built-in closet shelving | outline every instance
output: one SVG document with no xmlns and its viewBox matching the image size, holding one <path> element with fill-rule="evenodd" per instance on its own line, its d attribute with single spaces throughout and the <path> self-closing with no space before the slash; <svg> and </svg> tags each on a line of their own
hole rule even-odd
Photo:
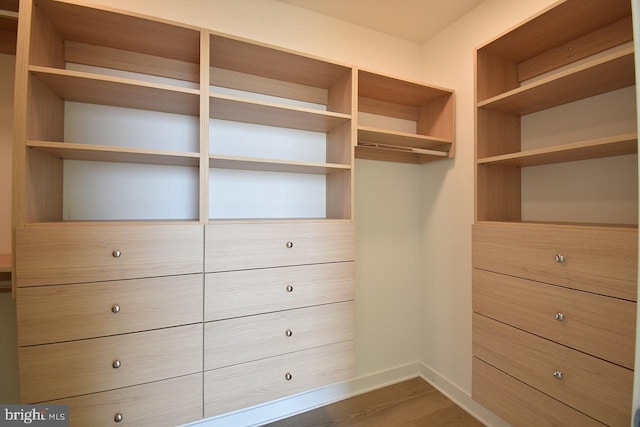
<svg viewBox="0 0 640 427">
<path fill-rule="evenodd" d="M 635 84 L 634 55 L 630 4 L 626 1 L 585 1 L 567 0 L 556 3 L 525 22 L 477 48 L 476 54 L 476 221 L 473 231 L 473 398 L 514 425 L 625 425 L 630 423 L 634 363 L 637 272 L 637 224 L 625 224 L 619 219 L 637 217 L 637 212 L 620 212 L 623 208 L 611 206 L 607 219 L 594 224 L 587 209 L 574 214 L 568 223 L 564 212 L 551 208 L 556 218 L 539 218 L 528 211 L 528 190 L 540 188 L 552 193 L 556 190 L 528 173 L 528 168 L 545 168 L 554 165 L 563 170 L 558 185 L 573 184 L 574 191 L 587 200 L 604 196 L 596 191 L 575 186 L 578 175 L 571 175 L 585 162 L 591 162 L 591 173 L 606 181 L 616 175 L 599 169 L 611 168 L 608 158 L 637 155 L 635 100 L 623 116 L 635 118 L 628 124 L 621 118 L 616 125 L 598 126 L 585 122 L 582 126 L 593 131 L 580 133 L 569 123 L 562 129 L 563 114 L 577 115 L 586 101 L 596 104 L 602 97 L 632 89 Z M 547 143 L 537 146 L 529 140 L 532 120 L 540 127 L 554 125 L 557 134 L 547 135 Z M 565 197 L 575 203 L 582 202 L 575 197 Z M 544 198 L 545 191 L 537 191 L 538 197 Z M 624 206 L 638 205 L 636 200 Z"/>
<path fill-rule="evenodd" d="M 135 425 L 175 425 L 247 407 L 352 378 L 354 369 L 355 229 L 353 222 L 354 162 L 357 139 L 368 143 L 367 149 L 384 152 L 378 159 L 418 162 L 430 158 L 450 158 L 453 153 L 453 91 L 360 70 L 355 67 L 208 30 L 70 0 L 36 0 L 23 2 L 17 49 L 13 195 L 14 265 L 13 281 L 17 305 L 21 400 L 25 403 L 68 403 L 72 425 L 105 425 L 125 421 Z M 409 123 L 407 130 L 358 124 L 361 113 Z M 408 148 L 420 154 L 388 155 Z M 62 303 L 66 310 L 51 310 Z"/>
<path fill-rule="evenodd" d="M 15 55 L 16 51 L 18 15 L 19 5 L 19 0 L 2 0 L 0 3 L 0 53 Z"/>
</svg>

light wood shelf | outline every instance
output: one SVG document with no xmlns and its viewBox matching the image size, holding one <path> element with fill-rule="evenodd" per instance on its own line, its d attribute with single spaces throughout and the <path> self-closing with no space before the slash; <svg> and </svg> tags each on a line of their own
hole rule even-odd
<svg viewBox="0 0 640 427">
<path fill-rule="evenodd" d="M 404 132 L 362 126 L 358 126 L 358 142 L 393 146 L 411 148 L 439 151 L 447 153 L 454 142 L 445 138 L 432 137 Z"/>
<path fill-rule="evenodd" d="M 478 164 L 505 166 L 525 167 L 567 162 L 624 155 L 637 153 L 637 133 L 616 136 L 560 145 L 489 157 L 478 159 Z"/>
<path fill-rule="evenodd" d="M 112 146 L 106 146 L 74 143 L 41 141 L 33 141 L 31 140 L 26 142 L 26 146 L 35 149 L 49 153 L 61 159 L 127 163 L 147 164 L 177 166 L 199 167 L 200 153 L 165 151 Z"/>
<path fill-rule="evenodd" d="M 210 96 L 210 116 L 216 119 L 287 128 L 320 132 L 328 132 L 349 121 L 351 116 L 346 114 L 300 107 L 290 106 L 271 102 L 259 101 L 230 95 L 214 94 Z"/>
<path fill-rule="evenodd" d="M 485 100 L 478 103 L 477 107 L 491 110 L 522 115 L 528 114 L 618 89 L 630 86 L 635 84 L 634 56 L 633 47 L 629 47 L 622 50 L 565 70 Z"/>
<path fill-rule="evenodd" d="M 199 115 L 199 90 L 135 80 L 76 71 L 30 65 L 29 70 L 32 76 L 43 83 L 57 94 L 61 98 L 67 101 L 105 105 L 195 116 Z"/>
<path fill-rule="evenodd" d="M 272 159 L 259 159 L 243 157 L 212 155 L 210 157 L 210 168 L 274 172 L 313 174 L 326 175 L 351 170 L 351 166 L 338 164 L 310 162 L 271 160 Z"/>
</svg>

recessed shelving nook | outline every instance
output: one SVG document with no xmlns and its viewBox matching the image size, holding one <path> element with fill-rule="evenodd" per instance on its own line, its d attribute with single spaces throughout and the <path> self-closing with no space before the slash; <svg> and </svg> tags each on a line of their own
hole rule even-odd
<svg viewBox="0 0 640 427">
<path fill-rule="evenodd" d="M 564 0 L 476 49 L 476 219 L 473 229 L 473 364 L 472 397 L 513 425 L 629 425 L 632 408 L 638 265 L 637 131 L 633 35 L 630 2 L 623 0 Z"/>
<path fill-rule="evenodd" d="M 455 103 L 454 94 L 451 90 L 416 82 L 409 81 L 363 70 L 358 70 L 358 120 L 356 158 L 383 160 L 411 163 L 420 163 L 454 157 L 454 125 Z"/>
</svg>

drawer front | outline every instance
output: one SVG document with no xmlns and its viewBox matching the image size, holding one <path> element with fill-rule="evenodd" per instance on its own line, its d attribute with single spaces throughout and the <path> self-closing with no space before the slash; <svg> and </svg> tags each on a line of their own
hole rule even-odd
<svg viewBox="0 0 640 427">
<path fill-rule="evenodd" d="M 352 377 L 354 368 L 354 350 L 352 341 L 348 341 L 276 357 L 204 372 L 204 416 L 209 417 L 276 399 L 334 383 L 347 380 Z"/>
<path fill-rule="evenodd" d="M 20 346 L 66 341 L 127 333 L 202 322 L 203 284 L 203 274 L 188 275 L 120 281 L 22 288 L 17 289 L 18 342 Z"/>
<path fill-rule="evenodd" d="M 47 403 L 69 405 L 70 425 L 74 426 L 111 427 L 115 425 L 122 426 L 144 426 L 155 427 L 180 425 L 201 419 L 203 415 L 202 395 L 203 391 L 203 383 L 202 372 L 172 379 L 61 400 L 53 401 Z M 116 417 L 121 420 L 116 422 Z"/>
<path fill-rule="evenodd" d="M 567 426 L 596 427 L 604 427 L 604 425 L 593 419 L 558 401 L 474 357 L 473 362 L 472 398 L 512 425 L 524 427 L 544 427 Z"/>
<path fill-rule="evenodd" d="M 23 402 L 33 403 L 119 388 L 198 372 L 202 370 L 202 324 L 198 324 L 131 334 L 77 341 L 19 348 L 19 355 L 21 398 Z"/>
<path fill-rule="evenodd" d="M 355 295 L 355 262 L 335 263 L 215 273 L 205 274 L 205 320 L 208 321 L 264 313 L 349 300 L 353 300 Z"/>
<path fill-rule="evenodd" d="M 16 229 L 16 274 L 18 287 L 113 280 L 196 273 L 202 272 L 203 242 L 203 227 L 198 225 L 119 225 L 111 226 L 88 225 L 71 227 L 29 227 Z"/>
<path fill-rule="evenodd" d="M 633 371 L 585 354 L 474 313 L 473 318 L 473 355 L 478 358 L 550 396 L 608 425 L 630 425 L 631 401 L 633 385 Z"/>
<path fill-rule="evenodd" d="M 353 302 L 339 303 L 273 313 L 205 323 L 205 370 L 214 369 L 325 345 L 355 339 L 355 307 Z"/>
<path fill-rule="evenodd" d="M 326 220 L 315 222 L 249 223 L 215 224 L 206 226 L 205 239 L 205 272 L 211 272 L 298 265 L 355 260 L 355 238 L 354 227 L 351 221 L 341 220 Z"/>
<path fill-rule="evenodd" d="M 473 266 L 477 268 L 596 293 L 635 301 L 637 297 L 637 263 L 638 259 L 637 238 L 637 229 L 627 228 L 547 225 L 533 224 L 480 224 L 473 226 Z"/>
<path fill-rule="evenodd" d="M 634 369 L 636 303 L 545 284 L 481 270 L 473 269 L 473 310 L 478 313 L 623 366 Z"/>
</svg>

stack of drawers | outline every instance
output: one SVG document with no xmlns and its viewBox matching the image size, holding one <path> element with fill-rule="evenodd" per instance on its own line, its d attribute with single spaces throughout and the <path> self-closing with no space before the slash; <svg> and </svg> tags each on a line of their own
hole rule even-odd
<svg viewBox="0 0 640 427">
<path fill-rule="evenodd" d="M 593 426 L 630 424 L 634 360 L 637 271 L 637 229 L 629 228 L 497 223 L 474 224 L 473 233 L 473 398 L 512 424 L 522 426 L 559 425 Z"/>
<path fill-rule="evenodd" d="M 26 403 L 63 403 L 69 405 L 72 425 L 111 425 L 115 422 L 130 425 L 175 425 L 202 418 L 202 370 L 203 238 L 202 227 L 197 225 L 126 226 L 112 225 L 106 226 L 92 225 L 69 227 L 29 227 L 16 229 L 17 302 L 21 400 Z"/>
<path fill-rule="evenodd" d="M 336 220 L 289 223 L 221 223 L 209 225 L 205 229 L 204 392 L 204 416 L 208 417 L 275 399 L 350 378 L 353 370 L 354 306 L 354 266 L 355 244 L 353 224 L 349 221 Z"/>
</svg>

